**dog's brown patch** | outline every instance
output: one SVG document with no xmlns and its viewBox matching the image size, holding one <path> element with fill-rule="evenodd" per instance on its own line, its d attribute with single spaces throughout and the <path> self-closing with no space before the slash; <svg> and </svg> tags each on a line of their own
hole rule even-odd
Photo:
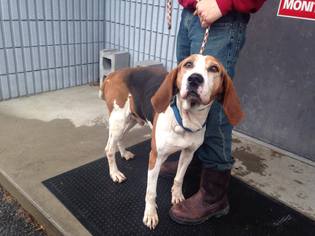
<svg viewBox="0 0 315 236">
<path fill-rule="evenodd" d="M 223 95 L 224 93 L 223 102 L 223 108 L 226 115 L 231 125 L 235 126 L 236 125 L 243 119 L 244 115 L 243 111 L 242 110 L 240 100 L 236 92 L 236 90 L 231 79 L 227 73 L 228 72 L 224 71 L 223 78 Z"/>
<path fill-rule="evenodd" d="M 157 152 L 152 150 L 150 151 L 149 162 L 149 170 L 152 170 L 154 167 L 156 162 L 157 156 Z"/>
<path fill-rule="evenodd" d="M 109 76 L 105 79 L 103 89 L 104 99 L 110 112 L 113 110 L 114 102 L 115 101 L 117 105 L 121 108 L 123 108 L 128 98 L 129 91 L 123 79 L 124 78 L 130 73 L 130 69 L 129 68 L 125 69 L 119 70 L 108 75 Z"/>
<path fill-rule="evenodd" d="M 165 111 L 175 93 L 174 92 L 175 88 L 174 88 L 176 81 L 178 69 L 177 67 L 167 74 L 167 75 L 159 88 L 151 99 L 151 102 L 155 112 L 156 112 L 160 113 Z"/>
<path fill-rule="evenodd" d="M 192 55 L 187 58 L 181 61 L 178 66 L 178 70 L 176 82 L 177 89 L 180 90 L 181 88 L 182 83 L 182 79 L 184 75 L 188 69 L 184 67 L 185 63 L 187 63 L 189 61 L 193 63 L 194 64 L 198 57 L 197 55 Z"/>
</svg>

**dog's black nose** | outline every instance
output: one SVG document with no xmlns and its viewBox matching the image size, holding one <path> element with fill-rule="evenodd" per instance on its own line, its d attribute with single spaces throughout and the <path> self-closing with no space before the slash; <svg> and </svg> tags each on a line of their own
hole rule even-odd
<svg viewBox="0 0 315 236">
<path fill-rule="evenodd" d="M 192 88 L 198 88 L 198 86 L 202 84 L 204 81 L 203 76 L 201 74 L 195 73 L 191 75 L 188 78 L 188 86 Z"/>
</svg>

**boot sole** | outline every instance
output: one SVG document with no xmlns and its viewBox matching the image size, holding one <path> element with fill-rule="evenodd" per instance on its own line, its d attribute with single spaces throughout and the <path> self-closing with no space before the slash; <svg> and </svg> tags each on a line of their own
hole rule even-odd
<svg viewBox="0 0 315 236">
<path fill-rule="evenodd" d="M 169 211 L 169 215 L 171 219 L 177 223 L 185 225 L 196 225 L 204 223 L 204 222 L 213 217 L 219 218 L 220 217 L 228 214 L 229 212 L 229 205 L 223 209 L 219 211 L 209 215 L 195 220 L 179 219 L 172 215 L 171 211 Z"/>
</svg>

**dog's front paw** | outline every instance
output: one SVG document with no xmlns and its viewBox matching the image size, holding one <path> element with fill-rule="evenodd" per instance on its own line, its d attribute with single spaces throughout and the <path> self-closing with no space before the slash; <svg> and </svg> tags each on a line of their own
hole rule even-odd
<svg viewBox="0 0 315 236">
<path fill-rule="evenodd" d="M 126 151 L 123 157 L 124 157 L 125 160 L 129 160 L 134 158 L 135 155 L 131 152 L 130 151 Z"/>
<path fill-rule="evenodd" d="M 177 204 L 185 200 L 185 198 L 182 193 L 178 193 L 180 194 L 172 194 L 172 202 L 173 206 L 175 204 Z"/>
<path fill-rule="evenodd" d="M 172 189 L 172 199 L 171 201 L 173 205 L 176 204 L 177 204 L 185 200 L 185 197 L 183 196 L 183 192 L 182 194 L 181 188 L 178 188 L 173 186 Z"/>
<path fill-rule="evenodd" d="M 119 171 L 115 171 L 115 172 L 110 173 L 110 176 L 113 181 L 117 183 L 120 183 L 126 180 L 126 178 L 124 174 Z"/>
<path fill-rule="evenodd" d="M 153 228 L 154 230 L 157 225 L 159 221 L 157 211 L 155 207 L 151 208 L 149 209 L 151 210 L 147 210 L 146 208 L 143 219 L 143 223 L 149 228 L 152 230 Z"/>
</svg>

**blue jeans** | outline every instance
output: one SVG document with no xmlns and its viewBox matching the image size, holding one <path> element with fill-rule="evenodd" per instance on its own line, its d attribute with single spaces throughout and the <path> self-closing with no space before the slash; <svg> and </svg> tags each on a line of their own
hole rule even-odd
<svg viewBox="0 0 315 236">
<path fill-rule="evenodd" d="M 205 55 L 211 55 L 219 59 L 226 69 L 232 78 L 235 72 L 235 65 L 240 51 L 244 44 L 246 27 L 249 19 L 249 15 L 233 12 L 221 18 L 211 26 L 207 45 L 204 52 Z M 205 137 L 204 142 L 195 154 L 202 162 L 204 166 L 218 170 L 227 170 L 232 168 L 234 161 L 231 154 L 232 138 L 232 131 L 233 127 L 230 125 L 221 105 L 219 102 L 215 101 L 210 110 L 207 120 Z M 192 54 L 199 53 L 205 30 L 201 26 L 198 16 L 194 16 L 191 11 L 184 9 L 182 13 L 177 42 L 177 61 L 179 62 Z"/>
</svg>

